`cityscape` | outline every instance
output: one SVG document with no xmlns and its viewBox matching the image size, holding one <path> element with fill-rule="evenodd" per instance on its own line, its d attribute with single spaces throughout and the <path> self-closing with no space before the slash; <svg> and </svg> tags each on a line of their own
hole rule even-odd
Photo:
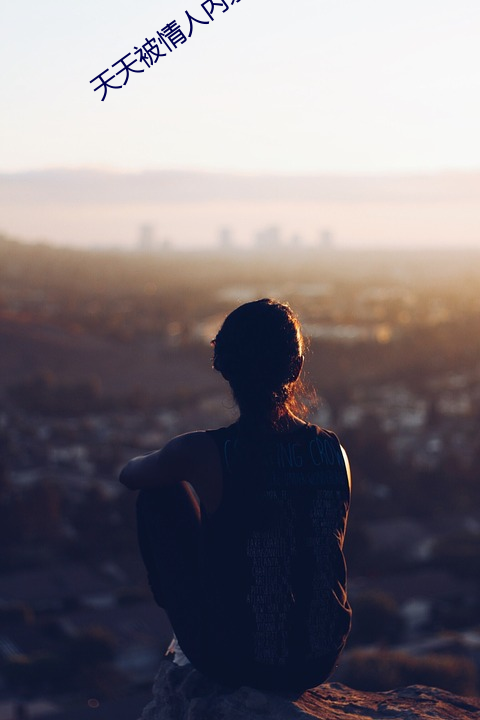
<svg viewBox="0 0 480 720">
<path fill-rule="evenodd" d="M 172 635 L 166 617 L 151 599 L 136 546 L 134 496 L 117 483 L 118 471 L 130 457 L 158 448 L 177 433 L 234 422 L 235 406 L 219 376 L 212 372 L 210 343 L 225 315 L 239 303 L 267 295 L 291 303 L 310 340 L 305 366 L 311 420 L 337 432 L 349 455 L 353 474 L 353 496 L 346 550 L 354 623 L 349 643 L 333 679 L 359 689 L 378 690 L 414 683 L 432 684 L 465 695 L 479 694 L 480 640 L 480 536 L 478 467 L 480 460 L 479 252 L 345 251 L 336 248 L 333 231 L 323 231 L 316 246 L 280 245 L 273 230 L 258 236 L 255 257 L 230 245 L 228 228 L 220 233 L 217 251 L 157 252 L 143 227 L 136 252 L 90 252 L 0 240 L 0 536 L 0 717 L 81 719 L 105 707 L 115 718 L 134 717 L 148 701 L 153 677 Z"/>
<path fill-rule="evenodd" d="M 278 226 L 272 225 L 257 231 L 251 240 L 250 244 L 244 245 L 245 251 L 257 251 L 264 252 L 289 249 L 300 250 L 308 245 L 325 249 L 334 249 L 334 236 L 331 230 L 325 229 L 319 231 L 315 240 L 308 242 L 300 233 L 293 233 L 286 236 Z M 140 226 L 135 250 L 144 253 L 155 253 L 168 251 L 174 249 L 175 245 L 173 240 L 166 237 L 160 238 L 154 225 L 146 223 Z M 231 251 L 242 248 L 234 230 L 228 226 L 223 226 L 218 231 L 214 247 L 222 251 Z"/>
<path fill-rule="evenodd" d="M 159 720 L 167 712 L 208 718 L 313 716 L 463 719 L 480 707 L 480 163 L 478 86 L 480 3 L 476 0 L 321 3 L 207 1 L 67 3 L 4 2 L 1 24 L 4 64 L 0 146 L 0 720 Z M 265 297 L 291 304 L 307 338 L 301 378 L 304 419 L 337 434 L 351 461 L 352 495 L 345 549 L 353 629 L 331 678 L 295 703 L 265 693 L 265 683 L 209 699 L 193 690 L 195 683 L 211 695 L 198 671 L 162 662 L 173 635 L 168 619 L 152 598 L 137 544 L 136 494 L 118 481 L 127 460 L 162 447 L 178 434 L 230 425 L 239 415 L 227 381 L 212 368 L 212 341 L 227 314 L 243 303 Z M 294 539 L 300 567 L 318 548 Z M 305 606 L 292 586 L 290 616 L 300 617 Z M 296 649 L 307 643 L 303 630 L 290 633 Z"/>
</svg>

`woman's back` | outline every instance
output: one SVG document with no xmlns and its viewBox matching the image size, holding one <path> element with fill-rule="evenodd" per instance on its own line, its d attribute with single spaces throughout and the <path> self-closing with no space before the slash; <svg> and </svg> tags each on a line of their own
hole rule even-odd
<svg viewBox="0 0 480 720">
<path fill-rule="evenodd" d="M 265 299 L 242 305 L 228 315 L 213 342 L 213 367 L 227 380 L 240 411 L 239 421 L 227 428 L 191 433 L 173 439 L 162 450 L 130 462 L 122 472 L 121 480 L 128 488 L 145 490 L 139 497 L 139 543 L 156 602 L 166 609 L 185 654 L 193 664 L 211 678 L 232 685 L 246 684 L 265 689 L 300 691 L 323 682 L 332 670 L 349 634 L 351 612 L 346 597 L 346 577 L 343 543 L 350 500 L 349 462 L 335 435 L 302 421 L 301 380 L 305 345 L 298 319 L 287 305 Z M 194 499 L 184 482 L 192 484 L 201 503 Z"/>
<path fill-rule="evenodd" d="M 343 456 L 336 436 L 312 425 L 302 424 L 290 433 L 257 434 L 243 430 L 240 423 L 208 433 L 215 440 L 222 462 L 223 486 L 222 500 L 216 512 L 204 522 L 204 566 L 205 594 L 209 620 L 204 627 L 213 662 L 222 657 L 222 664 L 214 671 L 228 681 L 275 689 L 308 687 L 321 683 L 332 670 L 332 658 L 336 659 L 344 644 L 350 627 L 350 610 L 346 598 L 346 574 L 342 549 L 350 497 L 350 490 Z"/>
</svg>

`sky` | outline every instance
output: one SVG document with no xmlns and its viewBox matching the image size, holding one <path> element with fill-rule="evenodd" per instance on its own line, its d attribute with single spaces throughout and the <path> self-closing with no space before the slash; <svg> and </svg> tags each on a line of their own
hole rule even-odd
<svg viewBox="0 0 480 720">
<path fill-rule="evenodd" d="M 480 46 L 480 3 L 476 0 L 279 0 L 225 0 L 228 10 L 218 0 L 210 20 L 199 0 L 143 0 L 135 4 L 126 0 L 86 0 L 76 3 L 57 0 L 3 2 L 0 11 L 0 59 L 2 71 L 2 111 L 0 115 L 0 174 L 59 168 L 135 172 L 164 170 L 292 175 L 364 175 L 480 171 L 480 95 L 479 88 Z M 130 51 L 129 62 L 137 48 L 174 20 L 188 36 L 187 10 L 198 20 L 186 42 L 176 45 L 149 68 L 138 59 L 127 81 L 121 88 L 108 90 L 104 102 L 92 79 L 107 69 L 107 79 L 122 66 L 111 67 Z M 22 233 L 21 221 L 11 220 L 0 229 Z M 122 84 L 127 74 L 122 73 L 110 82 Z M 38 232 L 49 234 L 48 224 Z"/>
<path fill-rule="evenodd" d="M 199 0 L 142 0 L 139 4 L 124 0 L 82 0 L 79 4 L 62 0 L 18 0 L 2 3 L 0 18 L 0 46 L 2 74 L 2 111 L 0 121 L 0 171 L 12 171 L 61 167 L 90 167 L 129 170 L 158 169 L 194 169 L 241 172 L 318 173 L 365 173 L 480 168 L 480 96 L 479 87 L 480 47 L 480 3 L 476 0 L 287 0 L 239 0 L 225 12 L 217 5 L 209 25 L 195 24 L 191 37 L 142 73 L 131 74 L 125 87 L 109 91 L 103 103 L 90 80 L 174 20 L 187 31 L 186 9 L 198 19 L 209 20 Z M 126 73 L 112 82 L 122 82 Z M 137 60 L 136 69 L 146 66 Z"/>
</svg>

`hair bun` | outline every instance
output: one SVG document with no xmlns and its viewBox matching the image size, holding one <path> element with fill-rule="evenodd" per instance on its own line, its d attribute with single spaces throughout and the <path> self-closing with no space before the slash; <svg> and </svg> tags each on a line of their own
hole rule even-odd
<svg viewBox="0 0 480 720">
<path fill-rule="evenodd" d="M 213 367 L 227 379 L 231 386 L 241 411 L 245 409 L 278 413 L 288 409 L 289 400 L 293 398 L 293 388 L 300 372 L 303 358 L 304 342 L 299 322 L 289 306 L 270 299 L 263 299 L 242 305 L 228 315 L 212 344 L 214 348 Z"/>
</svg>

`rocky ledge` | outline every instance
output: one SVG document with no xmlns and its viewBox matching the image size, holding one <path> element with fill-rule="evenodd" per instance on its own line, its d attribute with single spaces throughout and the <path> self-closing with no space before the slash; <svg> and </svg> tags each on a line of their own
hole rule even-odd
<svg viewBox="0 0 480 720">
<path fill-rule="evenodd" d="M 166 659 L 161 665 L 153 686 L 154 700 L 146 706 L 139 720 L 249 720 L 273 718 L 277 720 L 295 720 L 316 718 L 327 720 L 480 720 L 480 698 L 464 698 L 439 689 L 419 685 L 378 693 L 357 691 L 338 683 L 327 683 L 305 693 L 294 702 L 272 694 L 260 692 L 244 686 L 233 692 L 208 680 L 189 665 L 180 668 Z"/>
</svg>

